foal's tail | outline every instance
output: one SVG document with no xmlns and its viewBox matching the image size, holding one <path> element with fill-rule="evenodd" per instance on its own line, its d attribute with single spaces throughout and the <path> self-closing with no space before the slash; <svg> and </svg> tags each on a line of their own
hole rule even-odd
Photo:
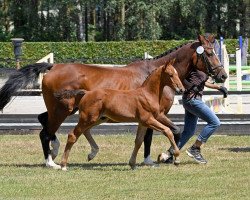
<svg viewBox="0 0 250 200">
<path fill-rule="evenodd" d="M 81 98 L 85 95 L 87 91 L 83 89 L 79 89 L 77 90 L 64 90 L 57 92 L 54 93 L 54 96 L 59 100 L 65 99 L 69 99 L 73 97 L 77 97 L 77 96 Z"/>
<path fill-rule="evenodd" d="M 52 68 L 53 64 L 47 63 L 34 63 L 36 64 L 31 64 L 13 72 L 0 90 L 0 110 L 4 110 L 2 109 L 8 104 L 11 99 L 12 96 L 15 96 L 17 91 L 21 89 L 25 89 L 29 84 L 35 82 L 37 79 L 40 73 L 43 73 Z"/>
</svg>

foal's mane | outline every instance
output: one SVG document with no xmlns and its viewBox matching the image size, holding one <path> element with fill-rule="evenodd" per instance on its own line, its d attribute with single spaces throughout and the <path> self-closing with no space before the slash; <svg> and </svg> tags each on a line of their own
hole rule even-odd
<svg viewBox="0 0 250 200">
<path fill-rule="evenodd" d="M 194 42 L 195 41 L 190 41 L 188 42 L 187 42 L 178 46 L 168 50 L 161 54 L 153 58 L 153 60 L 155 60 L 163 57 L 177 50 L 186 45 Z"/>
</svg>

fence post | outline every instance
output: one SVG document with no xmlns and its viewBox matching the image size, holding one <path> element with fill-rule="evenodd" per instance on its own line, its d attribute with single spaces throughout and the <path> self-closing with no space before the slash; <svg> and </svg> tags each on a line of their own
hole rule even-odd
<svg viewBox="0 0 250 200">
<path fill-rule="evenodd" d="M 53 65 L 54 61 L 54 54 L 53 53 L 49 53 L 49 54 L 36 62 L 36 63 L 40 63 L 45 62 L 52 63 Z M 39 88 L 41 89 L 42 83 L 42 81 L 44 73 L 40 73 L 38 79 Z"/>
<path fill-rule="evenodd" d="M 224 40 L 222 36 L 220 36 L 220 44 L 219 57 L 219 58 L 222 63 L 223 57 L 223 40 Z"/>
<path fill-rule="evenodd" d="M 242 77 L 241 62 L 241 49 L 237 49 L 236 52 L 236 67 L 237 83 L 237 91 L 242 91 Z"/>
<path fill-rule="evenodd" d="M 239 49 L 236 49 L 236 67 L 237 83 L 237 91 L 242 91 L 242 78 L 241 61 L 241 53 L 242 41 L 242 37 L 240 37 L 239 40 Z M 242 113 L 242 99 L 241 95 L 238 95 L 237 98 L 237 110 L 239 114 Z"/>
<path fill-rule="evenodd" d="M 149 52 L 144 52 L 144 59 L 149 59 L 154 58 L 152 56 L 147 53 Z"/>
<path fill-rule="evenodd" d="M 222 58 L 223 58 L 221 62 L 223 64 L 226 74 L 227 72 L 228 77 L 224 83 L 224 86 L 228 88 L 229 89 L 230 89 L 229 78 L 230 77 L 229 74 L 229 56 L 226 49 L 226 45 L 223 45 L 221 50 L 222 54 Z"/>
<path fill-rule="evenodd" d="M 241 56 L 242 63 L 240 63 L 244 66 L 248 65 L 247 64 L 247 60 L 248 48 L 248 38 L 245 38 L 241 49 L 242 49 L 242 55 L 241 53 L 242 58 Z"/>
<path fill-rule="evenodd" d="M 22 42 L 25 40 L 22 38 L 12 38 L 11 40 L 14 47 L 14 52 L 16 63 L 16 68 L 19 69 L 20 69 L 20 60 L 22 53 L 22 48 L 21 50 L 22 44 Z"/>
</svg>

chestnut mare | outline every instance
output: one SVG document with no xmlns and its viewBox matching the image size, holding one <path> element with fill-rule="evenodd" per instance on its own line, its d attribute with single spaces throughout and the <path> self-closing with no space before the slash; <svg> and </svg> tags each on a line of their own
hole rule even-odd
<svg viewBox="0 0 250 200">
<path fill-rule="evenodd" d="M 178 73 L 172 65 L 174 61 L 170 61 L 170 63 L 157 68 L 144 82 L 141 87 L 133 90 L 98 89 L 97 90 L 87 91 L 83 89 L 73 90 L 64 90 L 55 93 L 55 97 L 64 103 L 64 100 L 77 96 L 81 98 L 80 102 L 78 106 L 79 110 L 79 120 L 73 131 L 68 136 L 68 138 L 61 164 L 62 170 L 67 170 L 66 166 L 70 150 L 81 134 L 93 127 L 99 119 L 103 117 L 111 119 L 116 122 L 138 122 L 142 126 L 147 127 L 162 132 L 169 140 L 174 149 L 175 162 L 178 162 L 179 150 L 175 142 L 173 134 L 169 128 L 164 123 L 170 120 L 161 112 L 160 105 L 160 101 L 163 94 L 163 90 L 166 85 L 170 87 L 174 91 L 172 92 L 182 93 L 185 89 L 178 76 Z M 137 154 L 146 133 L 138 131 L 136 136 L 134 149 L 131 156 L 129 164 L 133 170 L 135 167 Z"/>
<path fill-rule="evenodd" d="M 23 89 L 31 82 L 35 82 L 41 72 L 47 72 L 43 79 L 42 86 L 42 92 L 47 110 L 47 112 L 40 114 L 38 118 L 43 128 L 40 134 L 46 165 L 55 168 L 61 167 L 56 165 L 53 160 L 57 155 L 60 144 L 55 134 L 59 127 L 66 118 L 68 116 L 75 113 L 79 102 L 73 97 L 62 102 L 55 98 L 54 93 L 63 90 L 74 90 L 81 89 L 90 90 L 104 88 L 108 88 L 124 90 L 135 89 L 142 85 L 147 76 L 154 70 L 174 58 L 176 58 L 175 63 L 175 68 L 179 75 L 180 80 L 183 81 L 192 69 L 196 68 L 206 73 L 214 78 L 218 82 L 224 82 L 227 77 L 226 73 L 217 56 L 214 52 L 214 36 L 210 34 L 198 35 L 198 40 L 181 46 L 173 50 L 164 53 L 150 60 L 143 60 L 131 63 L 125 67 L 117 68 L 118 67 L 110 68 L 100 67 L 92 65 L 82 64 L 56 64 L 40 63 L 29 65 L 20 69 L 10 77 L 0 91 L 0 110 L 2 110 L 19 89 Z M 167 113 L 172 105 L 175 93 L 168 87 L 165 86 L 160 104 L 162 113 Z M 179 129 L 174 123 L 169 120 L 169 126 L 176 137 L 179 135 Z M 138 126 L 138 130 L 152 133 L 151 129 L 146 129 Z M 50 151 L 50 141 L 52 149 Z M 205 51 L 200 51 L 201 48 Z"/>
</svg>

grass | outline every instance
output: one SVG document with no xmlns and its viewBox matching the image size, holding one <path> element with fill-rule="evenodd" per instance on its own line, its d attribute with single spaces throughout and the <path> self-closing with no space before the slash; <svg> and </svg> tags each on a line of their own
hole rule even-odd
<svg viewBox="0 0 250 200">
<path fill-rule="evenodd" d="M 148 167 L 139 165 L 136 170 L 131 170 L 127 163 L 130 157 L 132 150 L 135 136 L 131 134 L 115 135 L 93 135 L 99 145 L 100 151 L 96 158 L 90 162 L 86 161 L 87 155 L 90 149 L 84 137 L 80 138 L 71 151 L 68 168 L 67 172 L 54 170 L 45 168 L 43 164 L 43 159 L 38 135 L 0 135 L 0 199 L 8 200 L 9 199 L 51 199 L 55 200 L 74 199 L 118 199 L 193 199 L 249 199 L 250 193 L 250 136 L 213 136 L 204 147 L 202 152 L 205 158 L 209 161 L 207 165 L 201 165 L 197 164 L 182 151 L 181 158 L 182 163 L 178 166 L 162 164 L 158 167 Z M 157 155 L 169 146 L 169 142 L 161 135 L 155 135 L 153 139 L 152 150 L 152 157 L 156 160 Z M 58 135 L 61 142 L 60 155 L 55 161 L 59 163 L 66 140 L 66 135 Z M 143 159 L 143 146 L 138 154 L 137 163 L 140 164 Z M 196 139 L 193 137 L 188 146 Z"/>
</svg>

